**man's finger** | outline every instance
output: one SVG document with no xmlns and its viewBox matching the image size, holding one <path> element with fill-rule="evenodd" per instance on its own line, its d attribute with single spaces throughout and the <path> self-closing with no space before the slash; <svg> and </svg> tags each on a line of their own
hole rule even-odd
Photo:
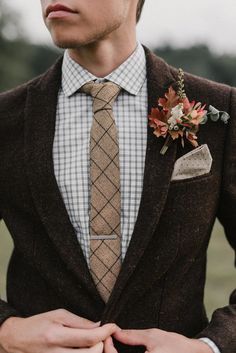
<svg viewBox="0 0 236 353">
<path fill-rule="evenodd" d="M 147 334 L 148 330 L 122 330 L 115 332 L 113 336 L 119 341 L 122 343 L 133 346 L 140 345 L 147 347 L 149 345 L 148 336 Z"/>
<path fill-rule="evenodd" d="M 117 326 L 114 324 L 106 324 L 104 326 L 92 329 L 93 328 L 87 329 L 80 329 L 64 327 L 60 327 L 58 330 L 54 331 L 54 338 L 52 337 L 51 343 L 54 345 L 58 345 L 64 347 L 79 347 L 86 348 L 91 347 L 95 345 L 100 342 L 104 341 L 110 336 L 117 330 Z"/>
<path fill-rule="evenodd" d="M 115 347 L 114 346 L 112 337 L 109 337 L 105 340 L 104 345 L 104 353 L 118 353 Z"/>
<path fill-rule="evenodd" d="M 89 348 L 67 348 L 69 349 L 63 348 L 57 348 L 55 349 L 55 353 L 103 353 L 104 351 L 104 346 L 102 342 L 101 342 Z"/>
<path fill-rule="evenodd" d="M 86 329 L 98 327 L 100 326 L 100 322 L 98 322 L 96 323 L 85 318 L 83 318 L 68 311 L 64 309 L 59 309 L 55 311 L 54 310 L 55 316 L 54 321 L 62 324 L 65 326 L 77 328 L 81 328 Z"/>
<path fill-rule="evenodd" d="M 98 343 L 92 347 L 83 349 L 84 348 L 80 349 L 73 350 L 73 353 L 76 351 L 78 351 L 75 353 L 103 353 L 104 349 L 104 345 L 101 341 L 100 343 Z"/>
<path fill-rule="evenodd" d="M 88 351 L 89 349 L 88 353 L 103 353 L 104 349 L 104 345 L 103 342 L 101 342 L 99 343 L 94 346 L 89 348 Z M 79 353 L 84 353 L 83 352 L 81 352 L 81 351 L 81 349 Z"/>
</svg>

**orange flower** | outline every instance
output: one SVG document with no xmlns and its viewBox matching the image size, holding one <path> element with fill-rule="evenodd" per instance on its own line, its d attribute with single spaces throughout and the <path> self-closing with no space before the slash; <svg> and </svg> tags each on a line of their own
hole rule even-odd
<svg viewBox="0 0 236 353">
<path fill-rule="evenodd" d="M 159 120 L 166 123 L 167 121 L 166 116 L 163 110 L 160 110 L 157 106 L 156 108 L 152 108 L 151 111 L 151 115 L 150 113 L 149 118 L 152 123 L 152 121 L 154 122 L 155 120 Z"/>
<path fill-rule="evenodd" d="M 149 116 L 150 124 L 149 122 L 150 127 L 153 127 L 154 129 L 154 134 L 158 137 L 162 136 L 165 137 L 166 137 L 168 130 L 168 126 L 166 122 L 166 117 L 163 111 L 162 111 L 157 108 L 152 108 L 151 113 Z"/>
<path fill-rule="evenodd" d="M 156 128 L 153 133 L 158 137 L 162 136 L 165 137 L 167 136 L 168 130 L 168 125 L 165 123 L 159 120 L 157 120 L 156 127 Z"/>
<path fill-rule="evenodd" d="M 191 123 L 198 126 L 203 120 L 203 119 L 207 112 L 208 111 L 204 110 L 205 106 L 203 106 L 202 108 L 201 103 L 197 103 L 193 108 L 193 109 L 190 114 L 191 118 Z"/>
<path fill-rule="evenodd" d="M 225 112 L 222 112 L 211 106 L 209 114 L 205 109 L 205 105 L 202 106 L 201 102 L 196 103 L 195 101 L 190 102 L 186 95 L 184 85 L 184 73 L 182 69 L 179 69 L 178 82 L 178 92 L 175 91 L 172 86 L 170 86 L 164 97 L 157 100 L 158 105 L 156 108 L 152 108 L 151 113 L 149 116 L 149 125 L 154 128 L 154 134 L 158 137 L 162 136 L 167 139 L 160 153 L 164 155 L 169 147 L 171 139 L 174 140 L 180 137 L 183 148 L 184 146 L 184 137 L 195 147 L 198 147 L 197 137 L 196 135 L 199 129 L 199 124 L 205 124 L 209 115 L 213 121 L 217 121 L 221 115 L 221 120 L 225 123 L 227 123 L 229 118 L 229 114 Z"/>
<path fill-rule="evenodd" d="M 163 108 L 163 109 L 167 114 L 169 118 L 171 110 L 171 109 L 176 106 L 179 102 L 179 98 L 172 86 L 167 90 L 169 91 L 165 94 L 165 98 L 159 98 L 158 102 L 159 106 Z"/>
<path fill-rule="evenodd" d="M 207 111 L 204 109 L 206 105 L 202 106 L 200 102 L 196 103 L 195 101 L 190 102 L 185 94 L 179 95 L 171 86 L 166 94 L 164 98 L 159 98 L 157 107 L 152 109 L 149 118 L 150 122 L 149 123 L 150 127 L 154 128 L 154 134 L 158 137 L 162 136 L 167 139 L 165 144 L 168 149 L 169 139 L 175 140 L 180 137 L 182 145 L 184 146 L 184 136 L 194 147 L 198 146 L 197 138 L 196 134 L 199 128 L 199 124 L 203 121 Z M 182 87 L 181 91 L 183 94 L 183 83 L 181 83 Z"/>
<path fill-rule="evenodd" d="M 169 133 L 173 140 L 177 139 L 178 138 L 180 137 L 178 136 L 183 137 L 184 135 L 184 134 L 182 130 L 174 131 L 176 130 L 173 130 L 169 131 Z"/>
<path fill-rule="evenodd" d="M 187 140 L 189 140 L 191 144 L 195 147 L 198 147 L 198 142 L 195 140 L 197 140 L 197 136 L 193 133 L 189 132 L 186 132 L 186 136 Z"/>
</svg>

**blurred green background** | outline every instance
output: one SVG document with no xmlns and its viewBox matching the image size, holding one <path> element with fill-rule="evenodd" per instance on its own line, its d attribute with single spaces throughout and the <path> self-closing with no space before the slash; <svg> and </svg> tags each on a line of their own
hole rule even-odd
<svg viewBox="0 0 236 353">
<path fill-rule="evenodd" d="M 49 46 L 32 44 L 22 34 L 20 23 L 17 14 L 13 14 L 0 0 L 0 92 L 10 89 L 30 79 L 46 70 L 56 59 L 61 53 L 57 50 Z M 216 221 L 209 248 L 208 257 L 207 283 L 206 287 L 205 300 L 207 311 L 210 317 L 215 308 L 223 306 L 228 304 L 229 295 L 236 286 L 236 272 L 234 266 L 234 255 L 225 238 L 223 229 L 220 224 Z M 236 56 L 230 55 L 217 55 L 209 50 L 205 44 L 193 46 L 189 48 L 175 49 L 168 46 L 153 49 L 157 54 L 165 59 L 169 63 L 177 67 L 181 67 L 186 71 L 212 79 L 221 82 L 236 86 Z M 0 294 L 2 298 L 6 298 L 6 276 L 7 266 L 13 246 L 10 235 L 5 226 L 4 222 L 0 222 Z"/>
</svg>

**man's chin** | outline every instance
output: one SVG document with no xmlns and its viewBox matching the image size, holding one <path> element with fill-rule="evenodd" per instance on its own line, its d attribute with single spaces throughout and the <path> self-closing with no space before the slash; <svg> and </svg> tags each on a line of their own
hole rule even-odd
<svg viewBox="0 0 236 353">
<path fill-rule="evenodd" d="M 52 38 L 54 43 L 58 48 L 65 49 L 72 49 L 77 48 L 84 45 L 82 44 L 84 43 L 82 43 L 78 41 L 74 41 L 66 39 L 58 38 Z"/>
<path fill-rule="evenodd" d="M 58 41 L 54 41 L 54 43 L 58 48 L 63 49 L 73 49 L 76 47 L 70 43 Z"/>
<path fill-rule="evenodd" d="M 95 40 L 76 40 L 72 40 L 57 38 L 53 38 L 53 41 L 55 45 L 59 48 L 64 49 L 77 49 L 82 47 L 86 47 L 87 45 L 91 44 L 97 40 L 93 39 Z"/>
<path fill-rule="evenodd" d="M 76 36 L 71 34 L 70 32 L 56 28 L 51 28 L 50 32 L 53 43 L 58 47 L 62 49 L 72 49 L 77 48 L 84 45 L 86 41 L 84 37 L 83 40 L 77 34 Z"/>
<path fill-rule="evenodd" d="M 60 31 L 50 31 L 51 33 L 52 39 L 55 45 L 60 48 L 65 49 L 75 49 L 92 45 L 99 42 L 103 40 L 117 27 L 113 24 L 114 25 L 108 28 L 104 28 L 103 30 L 90 32 L 83 35 L 81 31 L 77 33 L 77 35 L 73 34 L 73 38 L 70 34 L 66 35 Z"/>
</svg>

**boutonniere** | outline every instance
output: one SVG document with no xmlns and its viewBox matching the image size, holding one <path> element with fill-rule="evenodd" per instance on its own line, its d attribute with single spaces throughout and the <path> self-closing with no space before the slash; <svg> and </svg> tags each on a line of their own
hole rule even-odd
<svg viewBox="0 0 236 353">
<path fill-rule="evenodd" d="M 164 98 L 159 98 L 157 107 L 151 109 L 151 113 L 149 116 L 149 123 L 150 127 L 154 128 L 154 133 L 157 137 L 161 137 L 165 138 L 165 142 L 160 152 L 163 156 L 166 152 L 171 142 L 179 138 L 181 139 L 182 146 L 184 147 L 185 140 L 189 141 L 194 147 L 198 147 L 197 137 L 197 133 L 199 130 L 199 126 L 206 123 L 209 118 L 216 123 L 219 119 L 225 123 L 227 123 L 230 117 L 227 112 L 221 111 L 210 105 L 206 111 L 205 107 L 207 106 L 195 101 L 190 102 L 185 92 L 184 77 L 183 69 L 179 69 L 178 82 L 178 91 L 176 92 L 171 86 L 166 94 Z"/>
</svg>

